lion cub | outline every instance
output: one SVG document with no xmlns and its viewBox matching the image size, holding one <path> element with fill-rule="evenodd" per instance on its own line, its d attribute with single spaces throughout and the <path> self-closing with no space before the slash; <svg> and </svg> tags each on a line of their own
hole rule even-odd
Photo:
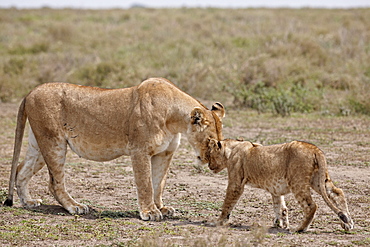
<svg viewBox="0 0 370 247">
<path fill-rule="evenodd" d="M 346 200 L 343 191 L 334 185 L 328 174 L 326 160 L 322 151 L 315 145 L 300 141 L 268 146 L 264 146 L 246 141 L 241 141 L 228 139 L 220 141 L 211 138 L 208 148 L 208 152 L 209 168 L 216 173 L 226 168 L 228 169 L 228 185 L 222 211 L 217 223 L 221 225 L 227 221 L 233 208 L 242 194 L 246 184 L 263 189 L 271 193 L 273 201 L 273 208 L 275 213 L 274 226 L 289 229 L 288 211 L 284 199 L 284 195 L 292 192 L 303 210 L 304 216 L 303 222 L 295 231 L 302 232 L 307 230 L 314 217 L 317 207 L 316 203 L 312 200 L 310 188 L 312 188 L 321 195 L 327 204 L 339 217 L 341 221 L 341 226 L 347 231 L 353 228 L 353 222 L 348 211 Z"/>
</svg>

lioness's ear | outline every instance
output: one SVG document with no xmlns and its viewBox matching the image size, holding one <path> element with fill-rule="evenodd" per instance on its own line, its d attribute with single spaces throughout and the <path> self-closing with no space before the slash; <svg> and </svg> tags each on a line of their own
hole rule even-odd
<svg viewBox="0 0 370 247">
<path fill-rule="evenodd" d="M 192 110 L 191 115 L 191 123 L 196 129 L 199 132 L 203 131 L 209 124 L 207 120 L 205 119 L 204 115 L 204 110 L 198 107 L 196 107 Z"/>
<path fill-rule="evenodd" d="M 211 109 L 221 120 L 224 116 L 225 118 L 225 109 L 223 105 L 221 103 L 217 102 L 213 104 Z"/>
</svg>

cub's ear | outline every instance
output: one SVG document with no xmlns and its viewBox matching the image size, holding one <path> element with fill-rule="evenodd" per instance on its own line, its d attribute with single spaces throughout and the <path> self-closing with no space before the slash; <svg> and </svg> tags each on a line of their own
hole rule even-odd
<svg viewBox="0 0 370 247">
<path fill-rule="evenodd" d="M 221 142 L 215 139 L 210 139 L 209 144 L 209 148 L 210 146 L 213 150 L 214 149 L 218 150 L 222 148 L 222 146 Z"/>
<path fill-rule="evenodd" d="M 217 144 L 219 149 L 223 148 L 222 147 L 222 145 L 220 141 L 218 141 Z"/>
<path fill-rule="evenodd" d="M 225 109 L 223 105 L 221 103 L 217 102 L 213 104 L 211 110 L 213 112 L 221 119 L 225 117 Z"/>
<path fill-rule="evenodd" d="M 198 132 L 202 132 L 203 131 L 207 128 L 209 124 L 208 120 L 206 120 L 204 110 L 199 107 L 196 107 L 192 110 L 191 115 L 191 123 L 193 127 L 195 127 Z"/>
</svg>

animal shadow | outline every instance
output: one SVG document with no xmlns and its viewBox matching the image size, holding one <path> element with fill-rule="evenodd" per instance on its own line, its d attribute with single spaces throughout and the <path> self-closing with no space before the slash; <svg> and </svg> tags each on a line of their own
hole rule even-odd
<svg viewBox="0 0 370 247">
<path fill-rule="evenodd" d="M 91 207 L 89 207 L 89 213 L 81 215 L 79 217 L 87 219 L 93 219 L 91 220 L 102 218 L 109 218 L 113 219 L 124 218 L 133 218 L 140 219 L 140 215 L 138 211 L 137 210 L 127 211 L 119 211 L 107 210 L 99 211 Z M 68 215 L 72 216 L 69 212 L 59 205 L 41 205 L 35 208 L 29 209 L 30 211 L 44 214 L 55 215 Z"/>
</svg>

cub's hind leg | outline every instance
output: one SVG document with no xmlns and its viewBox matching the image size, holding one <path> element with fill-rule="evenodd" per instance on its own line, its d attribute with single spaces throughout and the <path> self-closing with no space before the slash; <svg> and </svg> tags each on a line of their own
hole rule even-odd
<svg viewBox="0 0 370 247">
<path fill-rule="evenodd" d="M 22 206 L 30 208 L 39 206 L 43 201 L 40 199 L 32 199 L 29 192 L 28 185 L 33 175 L 35 175 L 45 164 L 43 157 L 40 152 L 39 148 L 34 135 L 31 128 L 29 134 L 29 140 L 28 149 L 26 153 L 26 157 L 17 168 L 16 182 L 17 192 L 19 198 Z"/>
<path fill-rule="evenodd" d="M 278 196 L 272 195 L 273 203 L 273 207 L 275 215 L 274 223 L 274 227 L 286 229 L 290 229 L 289 228 L 288 211 L 285 203 L 284 196 Z"/>
<path fill-rule="evenodd" d="M 302 208 L 303 210 L 304 215 L 303 220 L 301 224 L 295 231 L 298 232 L 303 232 L 307 230 L 313 219 L 315 215 L 317 209 L 317 205 L 312 199 L 312 198 L 309 185 L 307 185 L 300 189 L 295 189 L 292 191 L 295 197 Z"/>
</svg>

